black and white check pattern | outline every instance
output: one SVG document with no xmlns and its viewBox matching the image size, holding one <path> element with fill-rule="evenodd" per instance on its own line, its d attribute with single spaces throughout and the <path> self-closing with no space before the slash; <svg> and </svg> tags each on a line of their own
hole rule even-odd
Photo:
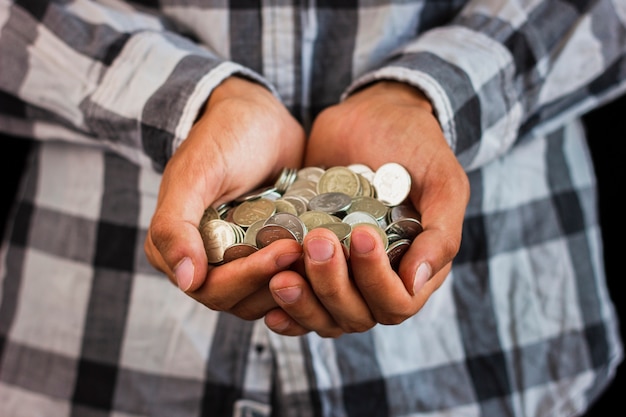
<svg viewBox="0 0 626 417">
<path fill-rule="evenodd" d="M 473 416 L 566 417 L 581 414 L 610 381 L 623 356 L 615 314 L 606 289 L 597 214 L 595 176 L 578 116 L 626 92 L 626 4 L 622 1 L 340 1 L 140 1 L 141 5 L 112 0 L 101 2 L 74 0 L 57 2 L 0 0 L 0 128 L 4 133 L 36 139 L 1 252 L 0 279 L 0 417 L 276 416 L 285 417 Z M 162 167 L 187 134 L 201 106 L 217 83 L 235 73 L 253 77 L 273 90 L 307 128 L 320 110 L 375 79 L 392 78 L 416 85 L 431 98 L 448 141 L 470 176 L 472 194 L 466 216 L 462 246 L 449 277 L 419 314 L 397 326 L 378 326 L 366 333 L 325 340 L 313 334 L 295 339 L 268 332 L 262 321 L 248 322 L 209 310 L 187 297 L 147 263 L 142 244 L 156 201 Z"/>
</svg>

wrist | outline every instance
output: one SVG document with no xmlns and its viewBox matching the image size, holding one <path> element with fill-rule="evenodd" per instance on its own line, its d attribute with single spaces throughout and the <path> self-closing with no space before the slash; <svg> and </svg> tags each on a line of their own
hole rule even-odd
<svg viewBox="0 0 626 417">
<path fill-rule="evenodd" d="M 413 106 L 417 106 L 434 115 L 434 109 L 428 97 L 418 88 L 410 84 L 393 80 L 380 80 L 365 86 L 352 95 L 367 94 L 373 97 L 377 96 L 386 98 L 393 97 L 394 101 L 404 104 Z"/>
<path fill-rule="evenodd" d="M 197 123 L 210 107 L 226 99 L 242 97 L 250 97 L 257 92 L 272 95 L 271 91 L 261 84 L 249 78 L 235 74 L 234 74 L 226 78 L 215 87 L 211 92 L 205 103 L 200 110 L 194 123 Z"/>
<path fill-rule="evenodd" d="M 241 96 L 248 96 L 252 90 L 257 88 L 261 88 L 264 90 L 270 92 L 267 89 L 251 79 L 235 74 L 233 74 L 217 85 L 211 93 L 207 101 L 207 105 L 210 105 L 214 102 L 220 101 L 227 98 Z"/>
</svg>

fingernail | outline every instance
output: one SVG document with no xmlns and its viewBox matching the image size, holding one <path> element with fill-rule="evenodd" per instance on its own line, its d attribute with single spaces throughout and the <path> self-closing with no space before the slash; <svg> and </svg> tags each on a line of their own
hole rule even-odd
<svg viewBox="0 0 626 417">
<path fill-rule="evenodd" d="M 428 263 L 421 263 L 418 268 L 415 275 L 413 285 L 413 291 L 415 295 L 431 277 L 431 268 Z"/>
<path fill-rule="evenodd" d="M 301 254 L 300 252 L 296 252 L 292 253 L 289 253 L 280 255 L 276 260 L 276 265 L 280 268 L 285 268 L 289 266 L 298 259 L 300 258 Z"/>
<path fill-rule="evenodd" d="M 302 288 L 295 286 L 293 287 L 288 287 L 276 290 L 275 292 L 278 297 L 284 302 L 288 304 L 291 304 L 298 300 L 302 292 Z"/>
<path fill-rule="evenodd" d="M 174 268 L 174 274 L 177 282 L 180 289 L 186 292 L 191 286 L 193 281 L 194 270 L 194 266 L 190 258 L 186 257 Z"/>
<path fill-rule="evenodd" d="M 307 245 L 307 251 L 310 258 L 314 261 L 323 262 L 329 260 L 333 256 L 334 252 L 334 245 L 326 239 L 319 238 L 310 240 Z"/>
<path fill-rule="evenodd" d="M 369 234 L 363 232 L 357 231 L 357 233 L 353 235 L 351 239 L 350 244 L 351 249 L 352 249 L 358 253 L 365 254 L 372 251 L 375 246 L 375 242 Z"/>
</svg>

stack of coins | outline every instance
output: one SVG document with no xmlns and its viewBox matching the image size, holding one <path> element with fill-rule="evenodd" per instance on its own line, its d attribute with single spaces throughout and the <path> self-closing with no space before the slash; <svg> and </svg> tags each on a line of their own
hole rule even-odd
<svg viewBox="0 0 626 417">
<path fill-rule="evenodd" d="M 349 250 L 351 231 L 355 226 L 365 224 L 375 228 L 379 232 L 392 267 L 396 270 L 402 257 L 415 237 L 422 231 L 420 215 L 407 199 L 411 186 L 411 176 L 401 164 L 387 162 L 375 171 L 362 164 L 333 167 L 326 169 L 320 167 L 284 168 L 274 185 L 253 191 L 219 207 L 208 207 L 205 211 L 199 225 L 209 264 L 219 265 L 251 254 L 278 239 L 292 239 L 302 243 L 307 232 L 315 228 L 324 227 L 334 232 L 341 243 Z"/>
</svg>

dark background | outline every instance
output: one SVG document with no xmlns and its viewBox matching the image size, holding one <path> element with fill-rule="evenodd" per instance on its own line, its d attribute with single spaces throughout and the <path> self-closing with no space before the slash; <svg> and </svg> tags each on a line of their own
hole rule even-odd
<svg viewBox="0 0 626 417">
<path fill-rule="evenodd" d="M 624 148 L 626 140 L 626 95 L 586 115 L 584 120 L 588 133 L 592 156 L 595 162 L 599 188 L 599 203 L 605 251 L 605 260 L 609 289 L 621 319 L 621 336 L 626 341 L 626 312 L 624 306 L 624 296 L 618 292 L 618 283 L 621 278 L 619 261 L 625 246 L 621 240 L 625 235 L 623 208 L 617 199 L 623 196 L 626 167 Z M 0 162 L 4 169 L 6 180 L 6 193 L 0 204 L 0 235 L 4 232 L 5 222 L 11 201 L 15 192 L 28 147 L 28 141 L 10 137 L 0 137 L 5 151 L 0 156 Z M 626 379 L 626 364 L 622 364 L 618 369 L 616 378 L 603 395 L 592 407 L 585 417 L 604 417 L 615 414 L 615 410 L 623 409 L 625 391 L 623 387 Z"/>
<path fill-rule="evenodd" d="M 620 326 L 622 339 L 626 341 L 626 293 L 617 288 L 624 276 L 623 265 L 619 263 L 625 246 L 621 240 L 625 235 L 625 215 L 620 203 L 626 177 L 625 147 L 626 143 L 626 95 L 586 115 L 584 121 L 587 128 L 590 146 L 595 165 L 599 188 L 599 208 L 603 230 L 604 256 L 609 290 L 621 321 Z M 618 368 L 616 378 L 600 399 L 587 413 L 585 417 L 604 417 L 617 415 L 623 413 L 615 410 L 624 410 L 626 373 L 626 363 L 622 363 Z"/>
</svg>

